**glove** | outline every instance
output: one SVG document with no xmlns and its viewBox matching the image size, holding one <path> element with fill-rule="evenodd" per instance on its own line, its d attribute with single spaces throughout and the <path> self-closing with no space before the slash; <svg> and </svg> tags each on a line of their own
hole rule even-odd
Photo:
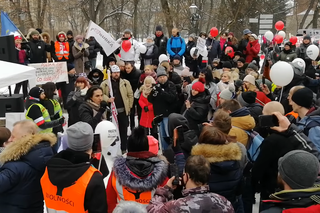
<svg viewBox="0 0 320 213">
<path fill-rule="evenodd" d="M 147 106 L 145 106 L 144 109 L 145 112 L 148 112 L 149 110 Z"/>
<path fill-rule="evenodd" d="M 76 100 L 81 97 L 81 91 L 79 90 L 75 92 L 73 96 L 73 99 Z"/>
<path fill-rule="evenodd" d="M 65 123 L 65 118 L 63 117 L 59 119 L 59 124 L 61 124 L 61 125 Z"/>
<path fill-rule="evenodd" d="M 81 52 L 84 52 L 85 50 L 85 48 L 83 48 L 82 47 Z"/>
<path fill-rule="evenodd" d="M 100 104 L 100 107 L 107 109 L 108 103 L 106 101 L 102 101 Z"/>
</svg>

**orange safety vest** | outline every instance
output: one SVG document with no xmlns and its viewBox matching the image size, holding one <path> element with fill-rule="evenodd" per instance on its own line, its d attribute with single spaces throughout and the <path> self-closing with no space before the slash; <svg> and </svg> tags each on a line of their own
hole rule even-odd
<svg viewBox="0 0 320 213">
<path fill-rule="evenodd" d="M 62 196 L 57 195 L 57 186 L 53 185 L 50 181 L 47 168 L 46 168 L 45 172 L 40 181 L 44 198 L 48 213 L 60 211 L 62 213 L 64 212 L 69 213 L 85 213 L 89 212 L 84 209 L 84 205 L 85 193 L 88 185 L 92 177 L 95 172 L 99 172 L 98 170 L 91 166 L 89 168 L 73 185 L 63 189 Z"/>
<path fill-rule="evenodd" d="M 155 193 L 155 189 L 151 191 L 145 191 L 145 192 L 133 190 L 127 187 L 120 185 L 120 183 L 118 182 L 116 177 L 114 173 L 113 174 L 112 172 L 113 176 L 109 178 L 112 178 L 112 186 L 116 192 L 117 196 L 117 198 L 118 204 L 121 200 L 124 201 L 134 201 L 144 205 L 148 205 L 150 202 L 152 198 Z"/>
<path fill-rule="evenodd" d="M 57 41 L 55 43 L 55 53 L 59 61 L 60 60 L 64 57 L 64 58 L 69 59 L 69 53 L 70 55 L 69 51 L 70 51 L 69 47 L 69 43 L 67 42 L 62 42 L 63 44 L 64 49 L 63 50 L 63 54 L 61 54 L 60 43 L 61 42 Z"/>
</svg>

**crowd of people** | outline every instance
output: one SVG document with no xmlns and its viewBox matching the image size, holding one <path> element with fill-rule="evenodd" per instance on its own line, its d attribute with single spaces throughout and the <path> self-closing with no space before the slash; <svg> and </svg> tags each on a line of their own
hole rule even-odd
<svg viewBox="0 0 320 213">
<path fill-rule="evenodd" d="M 252 213 L 254 204 L 259 202 L 259 212 L 267 213 L 288 212 L 320 212 L 320 189 L 317 184 L 319 171 L 320 149 L 320 110 L 318 106 L 319 66 L 306 55 L 306 49 L 311 43 L 310 35 L 306 35 L 298 48 L 286 41 L 283 47 L 272 41 L 265 40 L 260 44 L 257 36 L 248 29 L 243 30 L 243 37 L 239 42 L 232 32 L 222 33 L 219 40 L 205 33 L 189 35 L 187 44 L 175 27 L 170 38 L 165 37 L 161 26 L 157 26 L 155 34 L 147 38 L 146 43 L 139 44 L 128 29 L 123 32 L 123 37 L 117 40 L 121 47 L 110 55 L 106 55 L 100 45 L 91 37 L 86 41 L 80 34 L 73 39 L 72 31 L 57 33 L 56 42 L 51 41 L 49 35 L 32 29 L 28 35 L 29 41 L 22 41 L 21 37 L 15 37 L 20 64 L 50 61 L 66 61 L 68 69 L 69 83 L 47 83 L 41 86 L 32 88 L 26 96 L 26 120 L 16 123 L 11 133 L 7 128 L 0 128 L 0 164 L 0 211 L 21 213 L 34 212 L 43 212 L 43 199 L 48 212 L 87 212 L 91 213 L 114 212 L 223 212 Z M 122 155 L 114 159 L 114 164 L 110 171 L 101 157 L 92 151 L 95 127 L 102 121 L 111 119 L 111 103 L 116 107 Z M 282 87 L 273 84 L 266 71 L 279 60 L 289 62 L 294 72 L 293 80 L 286 86 Z M 197 38 L 206 39 L 208 59 L 191 50 L 197 45 Z M 65 130 L 67 148 L 58 152 L 57 135 Z M 102 54 L 104 71 L 96 69 L 96 59 L 98 51 Z M 253 158 L 251 151 L 258 138 L 261 142 Z M 263 66 L 259 66 L 260 52 L 266 53 Z M 261 118 L 271 118 L 274 124 L 264 124 Z M 131 42 L 130 50 L 122 47 L 122 42 Z M 68 121 L 63 117 L 63 109 L 68 111 Z M 62 102 L 57 101 L 58 89 L 62 97 Z M 146 51 L 142 53 L 139 45 L 145 45 Z M 256 200 L 255 193 L 260 193 L 261 200 Z M 106 187 L 103 181 L 109 175 Z M 140 68 L 135 66 L 140 59 Z M 128 127 L 132 131 L 128 137 Z M 28 84 L 21 82 L 22 87 Z"/>
</svg>

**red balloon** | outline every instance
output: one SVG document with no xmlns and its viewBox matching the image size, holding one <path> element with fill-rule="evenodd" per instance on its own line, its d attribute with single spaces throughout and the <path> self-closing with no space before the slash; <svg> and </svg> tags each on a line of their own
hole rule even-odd
<svg viewBox="0 0 320 213">
<path fill-rule="evenodd" d="M 284 23 L 282 21 L 278 21 L 277 23 L 276 21 L 275 28 L 280 31 L 281 30 L 284 28 Z"/>
<path fill-rule="evenodd" d="M 296 44 L 298 39 L 296 39 L 298 38 L 294 36 L 290 38 L 289 40 L 294 46 Z"/>
<path fill-rule="evenodd" d="M 128 52 L 131 48 L 132 45 L 130 41 L 128 40 L 124 40 L 122 43 L 122 49 L 126 52 Z"/>
<path fill-rule="evenodd" d="M 260 58 L 262 60 L 266 59 L 265 58 L 265 55 L 261 55 Z"/>
<path fill-rule="evenodd" d="M 281 44 L 283 41 L 283 37 L 279 35 L 275 35 L 275 38 L 274 39 L 277 44 Z"/>
<path fill-rule="evenodd" d="M 212 37 L 216 37 L 219 33 L 218 29 L 215 27 L 213 27 L 212 29 L 211 27 L 210 34 Z"/>
</svg>

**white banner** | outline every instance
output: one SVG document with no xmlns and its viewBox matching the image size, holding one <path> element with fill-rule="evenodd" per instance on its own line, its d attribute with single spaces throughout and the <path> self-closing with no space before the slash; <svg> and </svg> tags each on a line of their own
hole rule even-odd
<svg viewBox="0 0 320 213">
<path fill-rule="evenodd" d="M 27 65 L 36 69 L 36 85 L 40 85 L 44 84 L 48 82 L 55 82 L 53 83 L 60 82 L 68 82 L 68 76 L 67 63 L 65 62 L 54 62 L 50 63 L 32 63 Z"/>
<path fill-rule="evenodd" d="M 118 136 L 119 134 L 119 128 L 118 124 L 117 115 L 118 114 L 117 111 L 116 107 L 115 102 L 112 102 L 111 105 L 112 121 L 112 123 L 116 126 L 118 131 Z M 111 73 L 109 68 L 107 71 L 108 77 L 108 81 L 109 93 L 110 97 L 114 97 L 113 94 L 112 86 L 111 81 Z"/>
<path fill-rule="evenodd" d="M 120 46 L 113 37 L 99 26 L 92 21 L 90 21 L 87 32 L 86 37 L 87 38 L 91 37 L 92 35 L 95 39 L 102 47 L 107 56 L 108 56 L 113 53 L 116 49 L 120 47 Z"/>
<path fill-rule="evenodd" d="M 200 37 L 197 39 L 197 43 L 196 48 L 199 49 L 200 52 L 204 51 L 206 48 L 206 40 Z"/>
</svg>

